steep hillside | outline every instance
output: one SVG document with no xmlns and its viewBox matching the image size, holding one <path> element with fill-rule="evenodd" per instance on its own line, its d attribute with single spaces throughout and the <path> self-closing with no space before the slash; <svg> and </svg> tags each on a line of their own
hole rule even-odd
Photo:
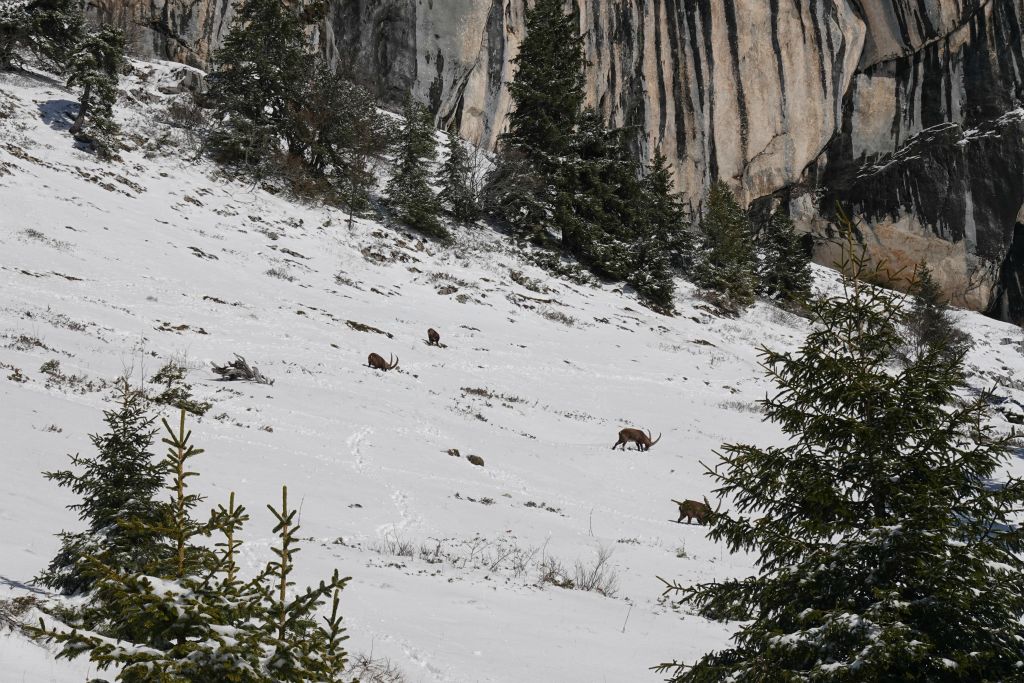
<svg viewBox="0 0 1024 683">
<path fill-rule="evenodd" d="M 585 37 L 588 102 L 615 123 L 642 130 L 638 142 L 650 155 L 659 148 L 672 162 L 680 190 L 696 205 L 716 178 L 728 183 L 746 202 L 782 200 L 801 227 L 823 237 L 837 199 L 864 217 L 871 251 L 903 266 L 927 259 L 947 293 L 961 305 L 1016 321 L 1024 320 L 1024 294 L 1015 275 L 1021 266 L 1018 214 L 1024 202 L 1019 116 L 1014 115 L 1023 94 L 1022 0 L 817 0 L 791 3 L 757 0 L 625 1 L 565 3 L 579 10 L 580 33 Z M 323 53 L 348 66 L 386 102 L 398 107 L 409 93 L 429 105 L 441 124 L 456 124 L 464 138 L 493 147 L 511 106 L 507 87 L 525 30 L 524 15 L 530 0 L 465 0 L 432 4 L 410 0 L 332 0 L 312 36 Z M 136 51 L 205 67 L 231 24 L 232 3 L 203 0 L 97 0 L 88 4 L 93 17 L 131 28 Z M 830 265 L 835 255 L 823 239 L 817 254 L 820 263 Z"/>
<path fill-rule="evenodd" d="M 66 454 L 89 451 L 88 434 L 100 429 L 106 382 L 125 372 L 141 382 L 171 358 L 186 362 L 199 397 L 214 403 L 207 417 L 192 423 L 196 444 L 205 448 L 196 485 L 214 505 L 234 491 L 254 515 L 245 533 L 249 570 L 267 559 L 271 524 L 263 504 L 275 501 L 283 483 L 300 506 L 305 548 L 300 557 L 298 582 L 315 581 L 335 567 L 354 579 L 342 598 L 353 650 L 391 659 L 411 681 L 656 681 L 648 667 L 669 658 L 691 659 L 727 641 L 728 627 L 680 612 L 659 600 L 659 575 L 688 581 L 747 575 L 754 558 L 730 555 L 704 538 L 701 527 L 678 525 L 672 500 L 710 495 L 701 465 L 723 441 L 780 442 L 779 432 L 762 423 L 755 402 L 770 390 L 757 368 L 757 345 L 792 349 L 806 332 L 806 321 L 760 303 L 737 320 L 717 317 L 681 282 L 675 318 L 653 315 L 620 290 L 552 279 L 487 228 L 461 231 L 450 250 L 365 219 L 347 228 L 346 216 L 330 208 L 303 205 L 221 176 L 207 163 L 182 160 L 188 146 L 159 117 L 172 66 L 138 63 L 127 87 L 132 105 L 120 112 L 134 145 L 120 163 L 99 164 L 66 134 L 72 95 L 46 77 L 0 74 L 0 433 L 6 446 L 0 496 L 0 598 L 28 594 L 30 580 L 56 552 L 56 531 L 77 526 L 68 495 L 39 474 L 66 465 Z M 965 313 L 962 318 L 978 343 L 970 358 L 978 387 L 1003 380 L 1006 400 L 1024 404 L 1024 337 L 1018 328 Z M 86 662 L 53 663 L 45 650 L 13 634 L 0 635 L 0 681 L 81 681 L 89 671 Z M 542 584 L 538 579 L 543 558 L 592 564 L 601 547 L 612 551 L 610 565 L 619 585 L 614 597 Z M 272 386 L 220 382 L 208 368 L 239 353 L 276 381 Z M 629 424 L 649 429 L 662 440 L 649 453 L 611 451 L 618 429 Z M 365 366 L 370 351 L 400 357 L 399 370 L 382 374 Z M 429 326 L 439 329 L 444 349 L 425 344 Z M 829 271 L 820 270 L 818 287 L 833 286 Z M 466 462 L 468 453 L 483 457 L 483 468 Z"/>
</svg>

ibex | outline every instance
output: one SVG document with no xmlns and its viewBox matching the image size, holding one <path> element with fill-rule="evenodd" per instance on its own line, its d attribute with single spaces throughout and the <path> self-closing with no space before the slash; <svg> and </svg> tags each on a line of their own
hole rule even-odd
<svg viewBox="0 0 1024 683">
<path fill-rule="evenodd" d="M 616 447 L 621 445 L 623 452 L 626 448 L 626 443 L 633 442 L 637 444 L 637 450 L 645 451 L 657 443 L 661 437 L 660 433 L 657 439 L 652 440 L 649 432 L 645 434 L 642 430 L 631 428 L 623 428 L 618 435 L 618 441 L 612 447 L 613 451 Z"/>
<path fill-rule="evenodd" d="M 385 371 L 393 369 L 398 366 L 398 358 L 393 356 L 391 362 L 385 361 L 382 356 L 376 353 L 371 353 L 368 357 L 368 366 L 380 370 Z"/>
<path fill-rule="evenodd" d="M 429 328 L 427 332 L 428 344 L 433 345 L 440 346 L 440 336 L 438 332 L 433 328 Z"/>
<path fill-rule="evenodd" d="M 679 506 L 679 517 L 676 523 L 682 523 L 683 517 L 687 518 L 687 524 L 691 524 L 691 519 L 696 519 L 699 525 L 703 525 L 707 523 L 713 515 L 717 513 L 717 510 L 713 510 L 708 502 L 706 497 L 704 497 L 704 502 L 700 502 L 691 500 L 680 501 L 673 499 L 673 502 Z"/>
</svg>

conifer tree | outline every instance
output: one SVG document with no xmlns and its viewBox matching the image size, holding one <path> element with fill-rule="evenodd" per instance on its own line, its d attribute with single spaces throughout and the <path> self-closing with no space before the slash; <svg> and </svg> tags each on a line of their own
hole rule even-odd
<svg viewBox="0 0 1024 683">
<path fill-rule="evenodd" d="M 757 262 L 749 219 L 727 186 L 721 181 L 717 181 L 712 185 L 707 199 L 705 212 L 701 222 L 701 246 L 694 271 L 695 283 L 721 295 L 723 305 L 730 309 L 740 310 L 753 303 L 757 286 Z"/>
<path fill-rule="evenodd" d="M 549 233 L 555 231 L 556 193 L 548 178 L 540 172 L 523 151 L 506 145 L 499 147 L 494 165 L 486 174 L 482 197 L 483 206 L 487 213 L 511 228 L 517 236 L 527 238 L 538 244 L 550 245 L 551 240 Z"/>
<path fill-rule="evenodd" d="M 553 223 L 560 229 L 562 249 L 580 260 L 601 275 L 621 280 L 626 278 L 631 266 L 629 257 L 634 221 L 638 216 L 639 166 L 627 148 L 624 129 L 610 130 L 597 110 L 587 109 L 580 114 L 577 129 L 567 136 L 570 146 L 562 159 L 556 186 L 556 210 Z"/>
<path fill-rule="evenodd" d="M 288 508 L 287 487 L 282 489 L 282 504 L 280 509 L 267 506 L 278 522 L 273 531 L 278 535 L 279 545 L 271 549 L 276 558 L 270 561 L 259 579 L 259 591 L 261 595 L 260 616 L 265 647 L 270 653 L 265 667 L 274 674 L 274 681 L 282 683 L 304 683 L 308 681 L 337 681 L 346 662 L 346 654 L 340 644 L 345 638 L 337 612 L 340 591 L 349 580 L 340 578 L 336 570 L 330 581 L 296 595 L 290 595 L 293 584 L 294 555 L 298 550 L 296 533 L 299 528 L 295 521 L 296 510 Z M 316 611 L 329 596 L 333 601 L 332 615 L 326 622 L 326 629 L 316 622 Z"/>
<path fill-rule="evenodd" d="M 637 215 L 633 225 L 632 247 L 629 251 L 629 271 L 625 279 L 637 292 L 642 302 L 658 312 L 670 315 L 673 311 L 673 297 L 675 290 L 671 260 L 671 252 L 665 240 L 664 225 L 657 222 L 657 216 L 641 213 Z"/>
<path fill-rule="evenodd" d="M 169 458 L 174 464 L 172 511 L 166 517 L 161 530 L 176 550 L 167 562 L 153 566 L 155 573 L 124 573 L 102 562 L 99 557 L 89 559 L 92 574 L 98 579 L 93 602 L 88 605 L 76 628 L 38 626 L 29 630 L 37 637 L 60 645 L 59 656 L 71 659 L 86 653 L 100 670 L 117 667 L 116 680 L 123 683 L 232 681 L 242 683 L 339 682 L 348 657 L 342 645 L 346 638 L 338 610 L 339 594 L 349 580 L 334 573 L 329 580 L 296 594 L 292 579 L 298 529 L 284 489 L 282 508 L 270 508 L 277 519 L 278 546 L 273 549 L 276 558 L 254 577 L 244 581 L 236 558 L 242 543 L 237 535 L 249 517 L 231 494 L 228 506 L 212 510 L 209 521 L 200 525 L 190 513 L 200 499 L 185 492 L 191 473 L 187 462 L 203 450 L 190 446 L 182 409 L 177 432 L 166 423 Z M 222 536 L 215 553 L 192 545 L 192 539 L 214 530 Z M 319 624 L 315 615 L 328 600 L 332 604 L 331 614 Z"/>
<path fill-rule="evenodd" d="M 570 149 L 584 99 L 584 57 L 577 10 L 565 15 L 562 0 L 539 0 L 526 13 L 526 33 L 514 62 L 515 76 L 508 88 L 514 105 L 509 115 L 509 130 L 500 137 L 495 167 L 488 176 L 486 191 L 488 207 L 496 216 L 524 234 L 543 242 L 544 231 L 551 228 L 557 211 L 565 219 L 563 159 Z"/>
<path fill-rule="evenodd" d="M 84 18 L 79 4 L 73 0 L 30 0 L 26 2 L 8 2 L 0 5 L 0 69 L 6 69 L 19 64 L 19 48 L 24 48 L 58 69 L 64 68 L 84 34 Z"/>
<path fill-rule="evenodd" d="M 563 0 L 538 0 L 526 14 L 526 32 L 518 54 L 512 61 L 516 73 L 508 88 L 514 105 L 508 117 L 508 132 L 502 136 L 502 145 L 523 151 L 528 159 L 545 175 L 557 169 L 558 158 L 566 153 L 571 145 L 571 135 L 576 127 L 584 99 L 584 74 L 583 39 L 579 31 L 578 11 L 575 7 L 570 14 L 565 14 Z"/>
<path fill-rule="evenodd" d="M 187 376 L 187 369 L 178 363 L 173 361 L 166 363 L 149 381 L 162 386 L 162 391 L 150 399 L 156 405 L 168 406 L 178 409 L 183 409 L 194 415 L 202 416 L 212 407 L 209 402 L 196 400 L 192 393 L 192 386 L 185 381 Z"/>
<path fill-rule="evenodd" d="M 789 216 L 780 207 L 770 215 L 763 229 L 760 247 L 761 257 L 759 272 L 760 291 L 769 297 L 784 302 L 798 302 L 806 300 L 810 294 L 811 282 L 810 258 Z"/>
<path fill-rule="evenodd" d="M 950 313 L 945 299 L 940 288 L 927 264 L 921 263 L 916 270 L 914 280 L 910 290 L 914 297 L 904 320 L 904 325 L 907 332 L 906 346 L 900 351 L 900 357 L 906 360 L 922 357 L 931 349 L 941 354 L 952 358 L 961 356 L 971 348 L 972 344 L 969 334 L 958 328 Z"/>
<path fill-rule="evenodd" d="M 204 499 L 201 495 L 189 492 L 188 480 L 199 475 L 191 469 L 191 460 L 205 451 L 190 444 L 191 430 L 186 430 L 186 410 L 181 407 L 178 429 L 174 430 L 166 419 L 161 420 L 168 435 L 161 440 L 168 448 L 164 463 L 164 470 L 170 474 L 170 481 L 166 488 L 171 494 L 163 510 L 163 518 L 144 528 L 148 532 L 160 535 L 171 549 L 171 554 L 162 562 L 147 568 L 151 574 L 179 579 L 209 569 L 212 559 L 211 552 L 193 542 L 197 537 L 209 535 L 210 529 L 203 523 L 194 519 L 193 512 Z"/>
<path fill-rule="evenodd" d="M 76 140 L 90 144 L 101 159 L 111 159 L 116 157 L 119 146 L 118 140 L 120 129 L 114 118 L 113 109 L 117 99 L 119 75 L 125 64 L 125 38 L 122 30 L 107 25 L 81 40 L 70 59 L 67 86 L 81 88 L 78 115 L 69 130 Z"/>
<path fill-rule="evenodd" d="M 29 21 L 27 9 L 27 5 L 22 3 L 6 3 L 0 6 L 0 69 L 9 69 L 16 64 L 17 56 L 17 47 L 27 39 Z"/>
<path fill-rule="evenodd" d="M 472 170 L 468 152 L 453 126 L 447 133 L 447 146 L 448 154 L 438 171 L 436 179 L 441 188 L 438 197 L 439 201 L 447 207 L 452 217 L 459 223 L 468 223 L 473 221 L 479 216 L 479 210 L 471 181 Z"/>
<path fill-rule="evenodd" d="M 636 206 L 632 213 L 633 242 L 629 251 L 630 269 L 627 280 L 637 291 L 643 302 L 655 310 L 668 314 L 673 310 L 672 300 L 675 289 L 673 277 L 675 271 L 689 272 L 693 259 L 693 245 L 682 204 L 672 189 L 672 181 L 666 158 L 659 151 L 634 195 Z"/>
<path fill-rule="evenodd" d="M 429 165 L 437 157 L 433 118 L 425 108 L 409 99 L 404 110 L 405 118 L 399 136 L 394 173 L 386 189 L 388 203 L 395 209 L 398 219 L 403 223 L 427 235 L 438 237 L 448 237 L 448 232 L 437 217 L 440 212 L 438 199 L 429 183 L 431 177 Z"/>
<path fill-rule="evenodd" d="M 718 483 L 716 493 L 733 507 L 712 517 L 708 537 L 757 557 L 757 575 L 746 579 L 668 588 L 706 617 L 740 619 L 730 647 L 705 655 L 694 664 L 662 664 L 676 682 L 761 681 L 887 681 L 954 682 L 1019 680 L 1024 653 L 1024 545 L 1016 517 L 1024 501 L 1024 481 L 1012 478 L 994 487 L 993 478 L 1004 476 L 1009 444 L 986 425 L 987 397 L 967 394 L 962 359 L 930 349 L 903 369 L 889 362 L 900 343 L 900 295 L 866 284 L 873 274 L 862 252 L 850 254 L 844 268 L 843 292 L 812 304 L 815 327 L 798 352 L 762 351 L 762 364 L 778 391 L 763 402 L 767 417 L 791 439 L 788 446 L 727 445 L 709 476 Z"/>
<path fill-rule="evenodd" d="M 693 266 L 694 252 L 694 238 L 691 232 L 685 209 L 679 195 L 674 192 L 672 178 L 667 158 L 658 149 L 642 183 L 643 201 L 643 212 L 649 215 L 652 223 L 657 227 L 658 241 L 663 245 L 672 267 L 684 273 L 689 273 Z"/>
<path fill-rule="evenodd" d="M 127 572 L 141 571 L 168 554 L 168 546 L 161 540 L 138 525 L 155 523 L 164 512 L 158 496 L 164 485 L 165 470 L 150 451 L 155 433 L 144 394 L 130 386 L 126 377 L 115 382 L 113 394 L 114 406 L 103 414 L 108 431 L 89 437 L 97 454 L 85 457 L 77 455 L 71 457 L 72 469 L 44 473 L 46 478 L 75 493 L 81 501 L 69 506 L 87 526 L 85 532 L 61 532 L 61 549 L 38 580 L 43 584 L 64 594 L 75 594 L 88 591 L 96 581 L 87 571 L 84 563 L 87 557 L 99 557 L 108 566 Z"/>
<path fill-rule="evenodd" d="M 372 166 L 373 158 L 383 156 L 389 143 L 390 126 L 387 118 L 378 111 L 374 97 L 368 90 L 345 77 L 342 73 L 330 67 L 322 60 L 318 60 L 312 78 L 311 86 L 304 102 L 302 120 L 305 127 L 308 167 L 314 177 L 327 179 L 331 185 L 333 194 L 349 211 L 350 216 L 366 209 L 369 204 L 369 194 L 376 181 Z"/>
<path fill-rule="evenodd" d="M 236 6 L 229 31 L 222 45 L 213 56 L 214 68 L 208 77 L 209 97 L 214 109 L 214 129 L 206 142 L 215 158 L 225 163 L 238 164 L 257 175 L 266 175 L 281 168 L 282 144 L 292 161 L 304 154 L 306 138 L 299 115 L 313 68 L 313 60 L 304 31 L 304 18 L 301 4 L 274 0 L 240 0 Z"/>
</svg>

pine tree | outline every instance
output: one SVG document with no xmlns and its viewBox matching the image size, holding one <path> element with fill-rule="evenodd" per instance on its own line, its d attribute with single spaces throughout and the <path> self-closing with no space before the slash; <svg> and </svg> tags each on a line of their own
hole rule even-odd
<svg viewBox="0 0 1024 683">
<path fill-rule="evenodd" d="M 6 3 L 0 6 L 0 69 L 8 69 L 15 65 L 18 56 L 17 51 L 19 44 L 25 40 L 28 24 L 27 3 Z"/>
<path fill-rule="evenodd" d="M 296 594 L 292 585 L 298 526 L 294 523 L 295 511 L 288 508 L 286 488 L 281 509 L 269 508 L 276 517 L 279 546 L 273 549 L 276 559 L 249 581 L 241 578 L 237 558 L 241 543 L 238 534 L 249 517 L 231 494 L 228 505 L 213 510 L 207 523 L 196 522 L 190 513 L 200 499 L 185 492 L 189 460 L 203 451 L 190 445 L 183 409 L 177 432 L 168 425 L 169 460 L 175 463 L 172 487 L 175 491 L 172 514 L 167 515 L 162 531 L 177 549 L 170 562 L 156 566 L 156 574 L 121 572 L 96 558 L 90 558 L 91 571 L 98 579 L 92 600 L 75 628 L 37 626 L 29 629 L 36 637 L 60 645 L 59 657 L 74 658 L 86 653 L 101 671 L 116 666 L 121 683 L 209 683 L 216 680 L 243 683 L 268 683 L 340 681 L 348 657 L 342 645 L 346 638 L 338 610 L 339 594 L 349 580 L 334 573 L 330 580 Z M 193 545 L 192 540 L 212 530 L 222 535 L 214 553 Z M 331 614 L 319 624 L 315 615 L 328 600 L 332 604 Z M 202 556 L 203 562 L 189 561 Z"/>
<path fill-rule="evenodd" d="M 630 270 L 627 280 L 637 291 L 642 301 L 653 309 L 668 314 L 673 312 L 674 271 L 688 272 L 693 260 L 693 245 L 682 205 L 678 196 L 672 192 L 672 181 L 666 158 L 659 151 L 634 195 L 636 206 L 632 213 L 633 242 L 630 251 Z"/>
<path fill-rule="evenodd" d="M 69 130 L 76 140 L 90 144 L 100 158 L 109 159 L 116 157 L 119 144 L 120 129 L 114 118 L 113 109 L 117 99 L 119 75 L 125 64 L 125 40 L 123 30 L 104 25 L 99 31 L 87 35 L 79 44 L 70 59 L 68 86 L 82 88 L 77 117 Z"/>
<path fill-rule="evenodd" d="M 213 105 L 215 126 L 206 143 L 214 157 L 221 162 L 240 165 L 258 176 L 277 172 L 285 163 L 280 159 L 283 146 L 291 160 L 299 159 L 305 151 L 306 136 L 299 116 L 313 69 L 313 57 L 308 47 L 301 4 L 276 0 L 241 0 L 236 6 L 230 29 L 221 47 L 213 54 L 214 69 L 208 77 L 209 98 Z"/>
<path fill-rule="evenodd" d="M 395 209 L 398 219 L 406 225 L 427 235 L 444 238 L 448 236 L 448 232 L 439 219 L 440 208 L 438 199 L 429 183 L 431 175 L 429 165 L 437 157 L 433 118 L 425 108 L 409 99 L 404 110 L 405 117 L 399 137 L 394 173 L 386 189 L 388 203 Z"/>
<path fill-rule="evenodd" d="M 193 397 L 192 386 L 185 381 L 188 372 L 186 368 L 176 362 L 172 361 L 166 364 L 150 379 L 151 383 L 162 385 L 162 391 L 150 399 L 156 405 L 168 406 L 178 409 L 183 409 L 196 416 L 202 416 L 210 409 L 211 403 L 197 400 Z"/>
<path fill-rule="evenodd" d="M 625 279 L 631 267 L 629 254 L 640 186 L 639 181 L 639 166 L 627 148 L 624 129 L 609 130 L 602 116 L 596 110 L 586 109 L 580 115 L 577 127 L 568 137 L 571 146 L 563 157 L 556 184 L 556 211 L 553 223 L 560 229 L 562 249 L 580 260 L 600 275 L 619 280 Z"/>
<path fill-rule="evenodd" d="M 566 220 L 565 189 L 559 184 L 565 177 L 562 168 L 564 157 L 570 150 L 584 100 L 584 57 L 577 10 L 565 15 L 562 0 L 540 0 L 526 13 L 526 34 L 513 64 L 517 72 L 508 88 L 514 105 L 509 115 L 509 130 L 501 136 L 495 166 L 488 175 L 485 192 L 489 211 L 521 233 L 541 242 L 557 217 Z"/>
<path fill-rule="evenodd" d="M 165 471 L 170 474 L 170 481 L 166 488 L 170 493 L 169 499 L 163 508 L 164 516 L 154 524 L 147 526 L 145 530 L 161 536 L 173 551 L 162 563 L 146 568 L 154 575 L 180 579 L 209 568 L 212 559 L 211 554 L 206 548 L 195 544 L 194 539 L 209 535 L 211 529 L 193 518 L 193 512 L 204 499 L 201 495 L 188 492 L 188 480 L 199 474 L 191 469 L 191 460 L 204 452 L 190 443 L 191 430 L 186 430 L 186 410 L 181 408 L 177 432 L 173 429 L 166 419 L 161 420 L 168 435 L 161 440 L 168 448 L 164 463 Z"/>
<path fill-rule="evenodd" d="M 904 320 L 904 325 L 907 333 L 905 346 L 899 351 L 899 355 L 905 362 L 924 356 L 930 349 L 949 358 L 961 357 L 973 346 L 970 336 L 958 327 L 952 317 L 940 288 L 927 264 L 921 263 L 916 270 L 914 280 L 910 290 L 914 298 Z"/>
<path fill-rule="evenodd" d="M 78 45 L 85 35 L 85 22 L 81 3 L 76 0 L 34 0 L 28 4 L 29 28 L 26 42 L 29 49 L 40 58 L 59 69 L 65 68 Z"/>
<path fill-rule="evenodd" d="M 962 361 L 932 349 L 900 370 L 889 362 L 900 343 L 900 295 L 866 284 L 872 274 L 862 253 L 850 255 L 844 269 L 843 293 L 813 303 L 814 328 L 798 352 L 762 351 L 763 367 L 779 390 L 763 402 L 766 414 L 791 439 L 789 446 L 726 445 L 719 465 L 707 472 L 718 484 L 717 495 L 732 502 L 733 510 L 713 515 L 708 537 L 757 556 L 757 576 L 718 583 L 669 587 L 704 616 L 741 619 L 731 647 L 705 655 L 692 665 L 662 664 L 676 682 L 761 681 L 889 681 L 954 682 L 1019 680 L 1024 651 L 1024 543 L 1015 518 L 1024 501 L 1024 482 L 1015 478 L 993 487 L 1008 461 L 1008 442 L 986 427 L 987 395 L 968 397 Z"/>
<path fill-rule="evenodd" d="M 700 286 L 718 293 L 722 298 L 721 303 L 728 309 L 741 310 L 753 303 L 757 286 L 757 262 L 749 219 L 727 186 L 721 181 L 716 181 L 711 187 L 706 203 L 706 210 L 701 222 L 701 246 L 694 272 L 695 281 Z"/>
<path fill-rule="evenodd" d="M 511 228 L 518 236 L 526 237 L 539 244 L 548 244 L 551 240 L 549 232 L 554 231 L 555 195 L 554 188 L 546 177 L 540 173 L 523 151 L 505 146 L 499 147 L 495 164 L 485 177 L 482 200 L 483 207 L 487 213 Z"/>
<path fill-rule="evenodd" d="M 459 223 L 470 223 L 478 217 L 479 210 L 471 181 L 472 171 L 469 155 L 462 141 L 452 126 L 447 133 L 447 145 L 448 153 L 437 174 L 436 180 L 441 188 L 438 197 L 439 201 L 447 207 L 452 217 Z"/>
<path fill-rule="evenodd" d="M 372 166 L 373 158 L 383 156 L 389 143 L 390 124 L 377 108 L 375 99 L 367 89 L 351 81 L 322 61 L 317 61 L 308 95 L 304 101 L 302 118 L 308 139 L 308 168 L 314 177 L 328 179 L 334 195 L 348 210 L 351 217 L 369 206 L 369 195 L 376 182 Z"/>
<path fill-rule="evenodd" d="M 546 175 L 557 169 L 559 157 L 567 153 L 571 145 L 571 134 L 576 128 L 584 98 L 584 73 L 583 39 L 579 32 L 579 19 L 577 10 L 565 15 L 563 0 L 538 0 L 526 14 L 526 32 L 518 54 L 512 61 L 515 71 L 514 80 L 507 86 L 514 105 L 508 117 L 508 132 L 501 137 L 501 145 L 522 151 L 538 170 Z"/>
<path fill-rule="evenodd" d="M 655 216 L 640 213 L 633 225 L 632 247 L 629 251 L 630 269 L 625 279 L 637 292 L 641 301 L 656 311 L 669 315 L 674 312 L 673 299 L 675 289 L 670 249 L 666 248 L 664 226 L 658 223 Z"/>
<path fill-rule="evenodd" d="M 72 469 L 45 473 L 46 478 L 80 496 L 80 502 L 69 506 L 88 527 L 84 532 L 61 532 L 61 550 L 38 579 L 42 584 L 66 594 L 87 592 L 96 580 L 85 571 L 84 559 L 93 556 L 99 557 L 106 565 L 126 572 L 141 571 L 168 554 L 168 547 L 157 537 L 140 528 L 139 524 L 153 524 L 161 517 L 163 509 L 157 498 L 163 486 L 165 470 L 150 451 L 155 433 L 144 394 L 130 386 L 125 377 L 115 383 L 113 395 L 114 407 L 103 413 L 108 432 L 89 437 L 97 453 L 92 457 L 71 456 Z"/>
<path fill-rule="evenodd" d="M 10 2 L 0 5 L 0 69 L 6 69 L 17 65 L 19 61 L 19 48 L 24 48 L 57 69 L 64 68 L 84 34 L 84 18 L 79 4 L 73 0 L 30 0 L 26 2 Z"/>
<path fill-rule="evenodd" d="M 789 216 L 781 208 L 772 212 L 764 226 L 760 245 L 761 257 L 759 272 L 759 288 L 762 293 L 769 297 L 782 302 L 803 302 L 809 297 L 812 279 L 809 255 Z"/>
<path fill-rule="evenodd" d="M 672 177 L 667 158 L 658 149 L 641 186 L 644 196 L 643 212 L 650 216 L 651 223 L 657 226 L 658 240 L 667 252 L 671 266 L 684 273 L 689 273 L 693 267 L 694 251 L 694 237 L 691 232 L 685 209 L 679 195 L 674 193 Z"/>
<path fill-rule="evenodd" d="M 296 595 L 290 595 L 294 568 L 294 554 L 298 551 L 296 533 L 299 528 L 295 521 L 296 510 L 288 508 L 287 487 L 282 489 L 282 504 L 280 509 L 267 506 L 278 522 L 273 531 L 278 535 L 279 545 L 271 549 L 277 559 L 270 561 L 260 578 L 261 616 L 264 645 L 270 652 L 266 666 L 274 676 L 274 681 L 282 683 L 303 683 L 307 681 L 337 681 L 345 665 L 346 655 L 340 644 L 345 638 L 337 612 L 339 593 L 349 579 L 341 579 L 336 570 L 330 581 Z M 316 611 L 329 596 L 333 600 L 332 616 L 326 620 L 326 629 L 316 622 Z"/>
</svg>

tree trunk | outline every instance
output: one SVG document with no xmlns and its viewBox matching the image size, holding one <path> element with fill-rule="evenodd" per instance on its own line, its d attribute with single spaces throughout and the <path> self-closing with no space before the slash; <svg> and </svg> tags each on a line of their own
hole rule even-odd
<svg viewBox="0 0 1024 683">
<path fill-rule="evenodd" d="M 69 131 L 73 135 L 80 133 L 85 122 L 88 113 L 91 93 L 91 83 L 86 83 L 80 102 L 79 110 L 76 118 Z"/>
</svg>

